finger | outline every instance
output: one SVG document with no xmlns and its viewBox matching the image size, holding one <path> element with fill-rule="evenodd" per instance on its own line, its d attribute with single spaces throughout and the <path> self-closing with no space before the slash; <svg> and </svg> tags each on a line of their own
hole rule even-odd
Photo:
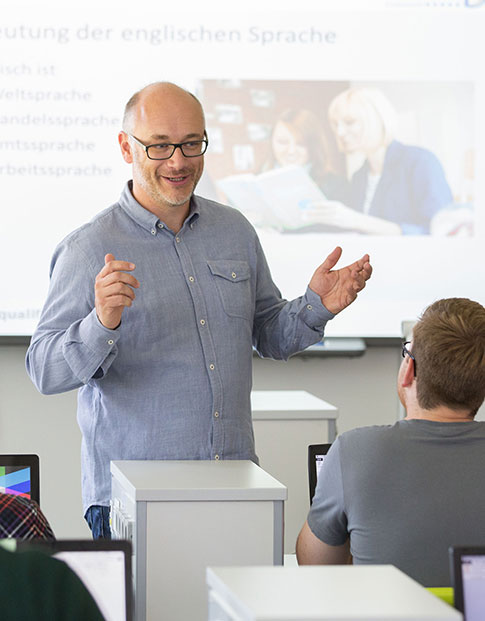
<svg viewBox="0 0 485 621">
<path fill-rule="evenodd" d="M 109 273 L 105 276 L 98 275 L 96 282 L 99 287 L 105 287 L 118 282 L 124 283 L 132 287 L 137 288 L 140 286 L 139 282 L 132 274 L 122 271 L 114 271 L 116 272 Z"/>
<path fill-rule="evenodd" d="M 361 275 L 366 280 L 368 280 L 372 274 L 373 269 L 368 260 L 368 255 L 366 255 L 362 258 L 349 266 L 348 267 L 351 271 L 352 279 L 357 274 Z"/>
<path fill-rule="evenodd" d="M 113 254 L 108 253 L 108 254 L 105 255 L 105 265 L 109 263 L 110 262 L 115 260 L 115 258 Z"/>
<path fill-rule="evenodd" d="M 354 270 L 351 274 L 351 285 L 353 290 L 357 292 L 361 291 L 365 286 L 367 280 L 363 271 Z"/>
<path fill-rule="evenodd" d="M 342 247 L 337 246 L 327 257 L 321 265 L 319 269 L 326 271 L 330 271 L 336 264 L 340 258 L 342 253 Z"/>
<path fill-rule="evenodd" d="M 125 295 L 120 295 L 111 296 L 105 300 L 100 303 L 100 307 L 102 310 L 102 312 L 108 312 L 120 307 L 128 307 L 132 305 L 134 298 L 133 299 Z"/>
<path fill-rule="evenodd" d="M 368 264 L 370 265 L 369 260 L 369 255 L 367 254 L 347 267 L 351 269 L 352 270 L 356 269 L 360 271 L 360 270 L 364 269 L 365 265 Z"/>
<path fill-rule="evenodd" d="M 372 266 L 369 263 L 364 266 L 363 271 L 366 280 L 368 280 L 372 274 L 373 270 Z"/>
<path fill-rule="evenodd" d="M 368 261 L 364 263 L 360 269 L 358 268 L 359 273 L 363 275 L 366 281 L 367 280 L 369 279 L 373 271 L 373 269 L 369 262 Z"/>
<path fill-rule="evenodd" d="M 114 296 L 123 295 L 133 300 L 135 299 L 135 293 L 131 287 L 122 283 L 116 282 L 102 289 L 99 296 L 102 300 L 107 300 Z"/>
<path fill-rule="evenodd" d="M 113 259 L 105 263 L 105 265 L 98 274 L 100 277 L 104 277 L 109 274 L 116 271 L 132 271 L 135 269 L 135 265 L 132 263 L 127 261 L 115 260 L 113 256 Z M 112 256 L 114 255 L 106 255 L 105 257 Z"/>
</svg>

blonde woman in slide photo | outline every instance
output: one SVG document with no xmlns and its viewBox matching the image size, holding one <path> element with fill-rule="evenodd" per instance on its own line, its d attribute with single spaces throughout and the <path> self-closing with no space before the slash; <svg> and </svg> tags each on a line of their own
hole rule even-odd
<svg viewBox="0 0 485 621">
<path fill-rule="evenodd" d="M 328 116 L 338 147 L 349 159 L 360 156 L 364 161 L 360 168 L 351 175 L 349 196 L 346 205 L 333 201 L 318 205 L 320 213 L 318 219 L 362 233 L 381 235 L 418 235 L 429 234 L 431 220 L 437 212 L 453 203 L 453 198 L 442 165 L 432 152 L 421 147 L 403 144 L 395 139 L 396 114 L 390 102 L 380 90 L 372 88 L 349 88 L 335 97 L 329 105 Z M 314 220 L 315 212 L 310 217 Z"/>
</svg>

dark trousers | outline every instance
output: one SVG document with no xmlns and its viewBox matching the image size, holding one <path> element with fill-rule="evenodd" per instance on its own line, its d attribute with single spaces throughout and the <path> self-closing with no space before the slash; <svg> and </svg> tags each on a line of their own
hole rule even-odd
<svg viewBox="0 0 485 621">
<path fill-rule="evenodd" d="M 93 539 L 111 539 L 111 534 L 109 520 L 110 508 L 105 506 L 93 505 L 87 509 L 84 517 L 92 532 Z"/>
</svg>

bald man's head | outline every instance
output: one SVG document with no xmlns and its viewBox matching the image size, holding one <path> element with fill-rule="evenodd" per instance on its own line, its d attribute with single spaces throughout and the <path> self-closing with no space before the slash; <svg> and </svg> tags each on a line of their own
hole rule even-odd
<svg viewBox="0 0 485 621">
<path fill-rule="evenodd" d="M 123 130 L 118 137 L 123 157 L 127 163 L 132 164 L 133 183 L 132 188 L 133 196 L 142 206 L 156 214 L 173 230 L 179 230 L 189 210 L 190 200 L 203 171 L 204 163 L 203 154 L 207 143 L 205 129 L 205 122 L 202 106 L 195 96 L 174 84 L 165 82 L 158 82 L 147 86 L 132 96 L 126 106 L 123 124 Z M 167 152 L 167 145 L 173 145 L 173 151 L 169 157 L 156 157 L 161 153 Z"/>
<path fill-rule="evenodd" d="M 126 133 L 135 134 L 136 118 L 149 101 L 157 100 L 159 105 L 163 105 L 164 98 L 178 97 L 183 98 L 188 97 L 199 107 L 202 118 L 204 119 L 202 105 L 195 95 L 171 82 L 155 82 L 146 86 L 132 95 L 125 106 L 122 128 Z"/>
</svg>

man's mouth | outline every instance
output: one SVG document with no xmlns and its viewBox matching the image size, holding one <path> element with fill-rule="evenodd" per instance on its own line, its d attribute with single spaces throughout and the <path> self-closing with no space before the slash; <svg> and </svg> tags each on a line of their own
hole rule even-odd
<svg viewBox="0 0 485 621">
<path fill-rule="evenodd" d="M 180 175 L 176 176 L 163 176 L 163 180 L 164 179 L 170 183 L 176 185 L 182 184 L 186 182 L 189 178 L 189 175 Z"/>
</svg>

